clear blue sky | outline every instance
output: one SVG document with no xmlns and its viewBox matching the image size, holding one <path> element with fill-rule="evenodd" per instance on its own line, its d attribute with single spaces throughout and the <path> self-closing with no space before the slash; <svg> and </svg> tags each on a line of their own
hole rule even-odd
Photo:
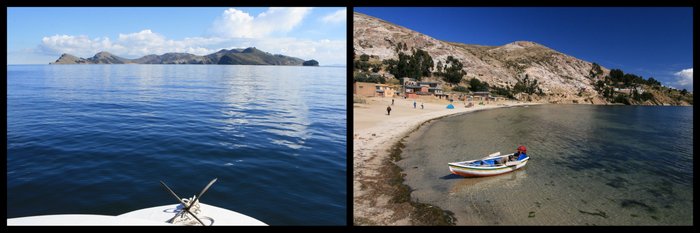
<svg viewBox="0 0 700 233">
<path fill-rule="evenodd" d="M 120 56 L 134 58 L 148 53 L 175 52 L 168 49 L 203 53 L 224 48 L 254 46 L 265 51 L 318 60 L 322 65 L 345 64 L 346 24 L 345 15 L 340 16 L 345 7 L 318 7 L 309 9 L 291 8 L 282 9 L 238 7 L 110 7 L 106 8 L 94 7 L 53 7 L 47 8 L 25 7 L 11 7 L 7 9 L 8 57 L 8 64 L 45 64 L 55 60 L 64 52 L 83 57 L 88 57 L 99 51 L 106 50 Z M 127 35 L 120 40 L 120 35 Z"/>
<path fill-rule="evenodd" d="M 687 85 L 687 69 L 692 69 L 693 63 L 693 8 L 649 7 L 614 7 L 598 8 L 568 7 L 487 7 L 441 8 L 433 7 L 411 8 L 369 8 L 355 7 L 355 11 L 383 19 L 441 40 L 470 44 L 489 45 L 503 45 L 518 40 L 533 41 L 566 54 L 591 62 L 595 62 L 607 68 L 616 68 L 648 78 L 653 77 L 670 86 L 692 90 L 692 82 Z M 679 73 L 685 69 L 686 83 L 679 82 Z"/>
</svg>

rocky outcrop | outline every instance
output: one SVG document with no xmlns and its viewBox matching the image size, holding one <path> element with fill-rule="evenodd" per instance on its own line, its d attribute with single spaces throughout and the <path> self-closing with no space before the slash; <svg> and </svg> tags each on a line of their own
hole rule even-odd
<svg viewBox="0 0 700 233">
<path fill-rule="evenodd" d="M 314 60 L 309 60 L 304 62 L 303 61 L 303 66 L 319 66 L 319 65 L 318 61 Z"/>
<path fill-rule="evenodd" d="M 79 58 L 69 54 L 65 54 L 64 52 L 55 62 L 49 64 L 86 64 L 87 62 L 87 60 L 83 58 Z"/>
<path fill-rule="evenodd" d="M 252 47 L 244 49 L 235 49 L 227 50 L 223 49 L 215 53 L 203 56 L 199 56 L 187 53 L 168 53 L 161 55 L 149 55 L 135 59 L 130 59 L 124 58 L 105 52 L 100 52 L 89 59 L 79 58 L 69 54 L 63 54 L 59 59 L 49 64 L 214 64 L 237 65 L 276 65 L 299 66 L 303 65 L 304 61 L 303 59 L 276 54 L 267 53 Z"/>
<path fill-rule="evenodd" d="M 134 63 L 129 59 L 123 58 L 112 54 L 107 52 L 99 52 L 92 57 L 87 59 L 88 63 L 93 64 L 127 64 Z"/>
</svg>

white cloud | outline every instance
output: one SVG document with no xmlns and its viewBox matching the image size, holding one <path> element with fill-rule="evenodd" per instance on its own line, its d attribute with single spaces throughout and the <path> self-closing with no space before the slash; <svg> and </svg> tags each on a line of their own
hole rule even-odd
<svg viewBox="0 0 700 233">
<path fill-rule="evenodd" d="M 325 39 L 321 40 L 303 40 L 291 38 L 277 38 L 275 39 L 263 39 L 255 41 L 256 47 L 264 51 L 276 54 L 281 54 L 301 58 L 306 60 L 313 59 L 319 61 L 320 65 L 342 64 L 346 64 L 347 49 L 345 40 L 329 40 Z M 244 48 L 249 46 L 240 46 Z"/>
<path fill-rule="evenodd" d="M 222 18 L 216 20 L 219 21 L 224 20 L 226 25 L 216 28 L 222 30 L 228 27 L 228 33 L 206 37 L 191 37 L 178 40 L 172 40 L 149 29 L 145 29 L 138 32 L 119 34 L 115 40 L 105 37 L 90 38 L 84 35 L 57 35 L 44 37 L 38 49 L 45 55 L 57 56 L 50 61 L 55 60 L 61 53 L 67 53 L 81 57 L 88 58 L 101 51 L 106 51 L 123 57 L 132 59 L 151 54 L 161 54 L 171 52 L 181 52 L 202 55 L 213 53 L 221 49 L 255 47 L 267 52 L 302 58 L 306 60 L 311 59 L 317 60 L 321 65 L 346 64 L 346 41 L 325 39 L 313 40 L 277 36 L 259 37 L 264 35 L 291 30 L 300 23 L 304 16 L 309 12 L 310 8 L 271 8 L 255 17 L 251 16 L 247 13 L 232 8 L 225 11 Z M 241 29 L 232 31 L 231 27 Z"/>
<path fill-rule="evenodd" d="M 167 39 L 163 36 L 148 29 L 139 32 L 126 34 L 119 34 L 117 40 L 113 42 L 108 38 L 97 38 L 91 39 L 84 35 L 77 36 L 63 35 L 56 35 L 43 38 L 40 48 L 45 54 L 56 54 L 67 53 L 82 57 L 89 57 L 100 51 L 105 51 L 129 58 L 135 58 L 146 55 L 153 54 L 161 54 L 169 52 L 185 52 L 200 55 L 216 52 L 205 47 L 209 45 L 214 45 L 226 41 L 219 38 L 204 38 L 200 37 L 188 38 L 179 41 Z"/>
<path fill-rule="evenodd" d="M 306 15 L 310 12 L 312 8 L 302 7 L 285 8 L 275 7 L 271 7 L 266 11 L 261 13 L 256 16 L 252 16 L 245 12 L 232 8 L 225 10 L 222 16 L 216 19 L 210 30 L 216 36 L 228 38 L 259 38 L 278 33 L 285 33 L 290 31 L 300 24 Z"/>
<path fill-rule="evenodd" d="M 676 82 L 674 84 L 680 87 L 676 89 L 687 89 L 692 91 L 693 87 L 693 68 L 688 68 L 690 69 L 685 69 L 675 73 L 674 74 L 677 78 L 676 77 Z"/>
<path fill-rule="evenodd" d="M 77 54 L 82 54 L 88 51 L 93 51 L 98 50 L 102 48 L 110 48 L 112 45 L 108 38 L 97 38 L 91 39 L 87 36 L 83 35 L 78 36 L 64 35 L 56 35 L 48 37 L 42 37 L 42 43 L 40 46 L 41 51 L 48 54 L 64 53 Z"/>
<path fill-rule="evenodd" d="M 322 18 L 322 21 L 326 23 L 337 23 L 346 22 L 346 9 L 342 9 L 327 15 Z"/>
</svg>

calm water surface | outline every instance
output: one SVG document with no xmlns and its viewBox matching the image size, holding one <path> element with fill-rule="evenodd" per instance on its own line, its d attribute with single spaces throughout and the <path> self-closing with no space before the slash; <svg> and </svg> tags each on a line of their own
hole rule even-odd
<svg viewBox="0 0 700 233">
<path fill-rule="evenodd" d="M 346 68 L 318 67 L 178 65 L 23 65 L 8 66 L 7 83 L 7 217 L 70 213 L 115 215 L 142 208 L 174 203 L 174 199 L 160 187 L 159 180 L 163 180 L 182 197 L 197 194 L 212 178 L 220 178 L 202 198 L 202 202 L 240 212 L 272 225 L 344 225 L 346 221 Z"/>
</svg>

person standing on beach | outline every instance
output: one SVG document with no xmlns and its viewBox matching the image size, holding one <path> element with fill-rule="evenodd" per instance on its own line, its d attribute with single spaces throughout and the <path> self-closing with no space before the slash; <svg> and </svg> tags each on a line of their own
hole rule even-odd
<svg viewBox="0 0 700 233">
<path fill-rule="evenodd" d="M 391 108 L 389 105 L 387 108 L 387 115 L 390 115 Z"/>
<path fill-rule="evenodd" d="M 414 110 L 416 107 L 416 101 L 414 100 L 413 106 L 414 104 Z"/>
<path fill-rule="evenodd" d="M 421 109 L 424 109 L 424 106 L 422 102 L 421 105 Z"/>
<path fill-rule="evenodd" d="M 392 98 L 392 104 L 390 105 L 394 105 L 394 98 Z"/>
</svg>

